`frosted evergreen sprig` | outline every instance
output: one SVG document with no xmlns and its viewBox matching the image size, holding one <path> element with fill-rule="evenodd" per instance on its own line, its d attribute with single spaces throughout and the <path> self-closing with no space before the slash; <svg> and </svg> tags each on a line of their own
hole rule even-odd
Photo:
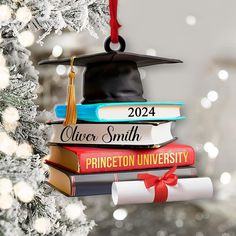
<svg viewBox="0 0 236 236">
<path fill-rule="evenodd" d="M 65 29 L 80 32 L 84 30 L 88 30 L 93 37 L 98 37 L 96 31 L 98 30 L 106 33 L 106 29 L 109 18 L 108 15 L 108 0 L 41 0 L 43 1 L 32 0 L 18 1 L 6 0 L 1 3 L 6 4 L 12 11 L 12 17 L 7 21 L 0 23 L 2 27 L 9 26 L 7 25 L 11 24 L 11 33 L 16 37 L 18 37 L 21 31 L 25 30 L 38 31 L 36 32 L 42 31 L 42 34 L 39 36 L 38 43 L 43 44 L 43 40 L 45 37 L 53 32 L 59 34 Z M 18 9 L 25 7 L 29 9 L 31 13 L 31 16 L 28 21 L 21 22 L 17 14 Z"/>
<path fill-rule="evenodd" d="M 86 29 L 96 38 L 98 30 L 105 32 L 108 19 L 108 0 L 17 0 L 2 0 L 0 4 L 0 174 L 0 235 L 10 236 L 15 235 L 64 235 L 69 236 L 72 232 L 77 235 L 86 236 L 95 224 L 93 221 L 88 221 L 84 213 L 85 206 L 76 199 L 69 199 L 44 184 L 45 178 L 45 167 L 41 160 L 49 153 L 46 144 L 48 137 L 48 131 L 44 125 L 36 121 L 38 113 L 34 101 L 37 97 L 38 79 L 38 74 L 30 58 L 30 51 L 25 48 L 24 33 L 28 31 L 34 32 L 36 31 L 40 34 L 38 42 L 42 44 L 42 40 L 53 32 L 59 34 L 65 29 L 79 32 Z M 75 215 L 74 208 L 78 211 Z"/>
</svg>

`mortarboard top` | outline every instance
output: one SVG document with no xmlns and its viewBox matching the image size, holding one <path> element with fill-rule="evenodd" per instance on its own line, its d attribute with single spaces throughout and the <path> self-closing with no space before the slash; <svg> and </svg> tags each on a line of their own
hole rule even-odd
<svg viewBox="0 0 236 236">
<path fill-rule="evenodd" d="M 146 101 L 143 97 L 143 89 L 139 71 L 138 72 L 138 67 L 142 67 L 160 64 L 183 63 L 179 60 L 138 54 L 124 52 L 125 48 L 125 42 L 121 36 L 119 36 L 119 41 L 121 46 L 118 51 L 113 51 L 110 47 L 110 38 L 107 39 L 105 43 L 105 48 L 106 52 L 89 55 L 74 57 L 74 65 L 86 67 L 84 74 L 83 95 L 84 99 L 81 103 L 87 104 L 92 103 L 115 102 L 139 102 Z M 50 60 L 44 60 L 38 63 L 40 65 L 50 64 L 53 65 L 70 65 L 71 59 L 67 57 L 66 59 Z"/>
<path fill-rule="evenodd" d="M 121 52 L 117 51 L 113 51 L 111 52 L 107 52 L 88 55 L 80 56 L 74 58 L 74 64 L 75 66 L 79 66 L 86 67 L 90 65 L 95 64 L 114 62 L 122 62 L 126 61 L 135 62 L 137 66 L 138 67 L 142 67 L 160 64 L 182 63 L 182 61 L 175 59 L 173 59 L 158 57 L 146 55 L 142 55 L 133 53 Z M 62 65 L 70 65 L 70 58 L 65 58 L 65 59 L 43 60 L 39 62 L 39 65 L 52 64 L 57 65 L 61 64 Z"/>
</svg>

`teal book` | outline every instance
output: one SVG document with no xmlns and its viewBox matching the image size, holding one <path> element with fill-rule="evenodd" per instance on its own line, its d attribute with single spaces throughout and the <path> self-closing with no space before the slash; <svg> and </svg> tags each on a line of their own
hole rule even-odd
<svg viewBox="0 0 236 236">
<path fill-rule="evenodd" d="M 78 120 L 86 121 L 91 122 L 120 122 L 143 121 L 172 121 L 184 119 L 180 113 L 180 109 L 184 104 L 181 102 L 121 102 L 117 103 L 107 103 L 85 104 L 77 104 L 77 116 Z M 66 117 L 66 105 L 57 105 L 55 108 L 55 112 L 57 117 L 63 119 Z"/>
</svg>

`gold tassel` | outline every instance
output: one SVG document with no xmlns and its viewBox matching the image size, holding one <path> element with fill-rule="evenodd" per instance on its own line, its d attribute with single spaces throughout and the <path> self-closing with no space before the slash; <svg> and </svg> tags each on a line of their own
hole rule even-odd
<svg viewBox="0 0 236 236">
<path fill-rule="evenodd" d="M 69 79 L 68 92 L 67 105 L 66 114 L 66 118 L 63 124 L 66 126 L 69 125 L 75 125 L 77 121 L 77 116 L 76 103 L 75 92 L 75 88 L 74 81 L 76 76 L 74 70 L 73 66 L 75 57 L 71 57 L 70 64 L 71 68 L 69 74 Z"/>
</svg>

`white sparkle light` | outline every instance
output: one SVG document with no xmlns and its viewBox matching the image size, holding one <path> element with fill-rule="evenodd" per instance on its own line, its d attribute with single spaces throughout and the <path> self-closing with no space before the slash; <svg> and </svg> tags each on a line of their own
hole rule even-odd
<svg viewBox="0 0 236 236">
<path fill-rule="evenodd" d="M 38 233 L 43 234 L 49 234 L 51 230 L 51 224 L 50 219 L 45 217 L 41 217 L 41 218 L 36 219 L 34 223 L 34 228 Z"/>
<path fill-rule="evenodd" d="M 120 209 L 116 209 L 113 213 L 113 215 L 114 219 L 119 220 L 123 220 L 127 217 L 128 213 L 126 209 L 122 208 L 118 208 Z"/>
<path fill-rule="evenodd" d="M 13 188 L 11 180 L 7 178 L 1 178 L 0 181 L 0 194 L 9 194 L 12 190 L 12 186 Z"/>
<path fill-rule="evenodd" d="M 225 172 L 221 174 L 220 178 L 220 182 L 223 184 L 225 184 L 225 185 L 230 183 L 231 179 L 231 174 L 227 172 Z"/>
<path fill-rule="evenodd" d="M 151 49 L 147 49 L 146 52 L 146 54 L 152 56 L 156 56 L 156 54 L 157 54 L 155 49 L 149 48 Z"/>
<path fill-rule="evenodd" d="M 219 149 L 211 142 L 206 142 L 204 145 L 204 150 L 208 153 L 208 157 L 212 159 L 214 159 L 218 156 L 219 152 Z"/>
<path fill-rule="evenodd" d="M 186 24 L 191 25 L 189 26 L 194 26 L 195 25 L 197 21 L 195 16 L 192 15 L 188 15 L 190 16 L 187 16 L 185 20 L 186 20 Z"/>
<path fill-rule="evenodd" d="M 207 98 L 205 97 L 201 99 L 201 103 L 202 107 L 206 109 L 210 109 L 212 105 L 211 101 Z"/>
<path fill-rule="evenodd" d="M 30 31 L 24 31 L 22 32 L 18 35 L 18 39 L 21 45 L 25 47 L 29 47 L 29 46 L 33 45 L 35 39 L 34 38 L 34 34 Z"/>
<path fill-rule="evenodd" d="M 52 54 L 54 57 L 58 57 L 62 55 L 61 54 L 63 53 L 63 50 L 61 46 L 57 45 L 56 45 L 53 47 Z"/>
<path fill-rule="evenodd" d="M 0 55 L 0 67 L 5 67 L 6 66 L 6 62 L 5 58 L 1 52 Z"/>
<path fill-rule="evenodd" d="M 66 66 L 62 65 L 58 65 L 56 68 L 56 73 L 61 76 L 65 74 L 66 72 Z"/>
<path fill-rule="evenodd" d="M 2 194 L 4 195 L 0 195 L 0 209 L 5 210 L 9 209 L 9 207 L 10 209 L 13 203 L 13 199 L 14 200 L 12 196 L 9 194 Z"/>
<path fill-rule="evenodd" d="M 65 209 L 66 216 L 71 220 L 74 220 L 80 218 L 83 213 L 83 211 L 85 208 L 82 204 L 81 202 L 77 203 L 73 203 L 68 205 Z"/>
<path fill-rule="evenodd" d="M 31 186 L 25 182 L 23 181 L 21 181 L 16 184 L 15 184 L 13 188 L 14 190 L 15 195 L 23 202 L 27 203 L 33 200 L 34 196 L 34 192 Z"/>
<path fill-rule="evenodd" d="M 180 228 L 183 227 L 184 223 L 182 219 L 178 219 L 175 221 L 176 227 Z"/>
<path fill-rule="evenodd" d="M 19 145 L 16 151 L 16 156 L 20 158 L 25 159 L 31 156 L 32 156 L 33 150 L 30 144 L 27 143 L 23 143 Z"/>
<path fill-rule="evenodd" d="M 10 83 L 9 77 L 10 79 L 9 69 L 6 67 L 0 67 L 0 90 L 4 89 L 9 86 L 9 81 Z"/>
<path fill-rule="evenodd" d="M 219 97 L 217 92 L 213 90 L 212 90 L 208 92 L 207 97 L 211 102 L 214 102 L 218 100 L 218 96 Z"/>
<path fill-rule="evenodd" d="M 14 154 L 17 148 L 17 144 L 16 141 L 15 141 L 5 132 L 0 132 L 0 151 L 4 152 L 6 155 L 10 155 L 10 156 Z"/>
<path fill-rule="evenodd" d="M 6 5 L 0 5 L 0 22 L 9 20 L 11 17 L 11 9 Z"/>
<path fill-rule="evenodd" d="M 223 69 L 218 72 L 218 76 L 220 80 L 224 81 L 228 80 L 229 76 L 229 75 L 228 71 L 227 71 Z"/>
<path fill-rule="evenodd" d="M 214 144 L 211 142 L 206 142 L 204 145 L 204 149 L 207 153 L 208 152 L 213 148 L 214 148 Z"/>
<path fill-rule="evenodd" d="M 27 7 L 21 7 L 17 10 L 16 15 L 16 19 L 21 22 L 25 24 L 26 24 L 31 20 L 32 16 L 32 14 L 29 8 Z"/>
<path fill-rule="evenodd" d="M 9 123 L 4 121 L 3 120 L 3 125 L 6 131 L 9 132 L 15 132 L 16 129 L 19 124 L 18 122 Z"/>
<path fill-rule="evenodd" d="M 213 148 L 212 146 L 208 152 L 208 157 L 212 159 L 214 159 L 218 156 L 219 152 L 219 149 L 215 146 L 213 146 Z"/>
<path fill-rule="evenodd" d="M 9 123 L 14 123 L 20 119 L 19 113 L 17 109 L 14 107 L 10 106 L 8 107 L 3 111 L 2 116 L 4 122 Z"/>
</svg>

